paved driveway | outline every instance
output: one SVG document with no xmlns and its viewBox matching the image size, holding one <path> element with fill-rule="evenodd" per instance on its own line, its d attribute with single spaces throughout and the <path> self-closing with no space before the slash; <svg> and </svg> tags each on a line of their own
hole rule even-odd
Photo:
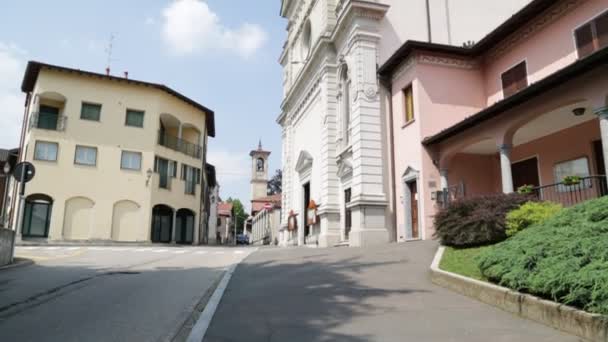
<svg viewBox="0 0 608 342">
<path fill-rule="evenodd" d="M 528 321 L 434 285 L 429 280 L 428 269 L 437 246 L 432 242 L 413 243 L 361 249 L 354 248 L 310 249 L 265 249 L 253 254 L 238 266 L 206 335 L 205 342 L 252 341 L 400 341 L 478 341 L 482 342 L 517 341 L 549 342 L 574 341 L 578 339 L 541 325 Z"/>
</svg>

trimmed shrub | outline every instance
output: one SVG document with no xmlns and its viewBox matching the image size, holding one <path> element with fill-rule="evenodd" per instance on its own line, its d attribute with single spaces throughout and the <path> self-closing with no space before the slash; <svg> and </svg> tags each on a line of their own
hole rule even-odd
<svg viewBox="0 0 608 342">
<path fill-rule="evenodd" d="M 586 202 L 574 207 L 565 209 L 531 229 L 523 230 L 511 238 L 484 251 L 479 258 L 479 266 L 483 275 L 491 281 L 516 290 L 529 293 L 586 310 L 590 312 L 608 315 L 608 214 L 608 196 L 598 199 Z"/>
<path fill-rule="evenodd" d="M 520 207 L 508 213 L 506 217 L 506 224 L 507 228 L 506 233 L 509 237 L 514 235 L 520 231 L 525 229 L 532 225 L 541 223 L 559 212 L 563 207 L 559 204 L 548 202 L 529 202 L 524 204 Z"/>
<path fill-rule="evenodd" d="M 530 197 L 519 194 L 505 195 L 501 194 L 463 199 L 453 203 L 447 208 L 440 211 L 435 217 L 434 223 L 436 232 L 435 237 L 440 239 L 443 245 L 455 247 L 470 247 L 484 245 L 499 242 L 507 238 L 505 218 L 508 212 L 518 208 L 523 204 L 529 201 Z"/>
</svg>

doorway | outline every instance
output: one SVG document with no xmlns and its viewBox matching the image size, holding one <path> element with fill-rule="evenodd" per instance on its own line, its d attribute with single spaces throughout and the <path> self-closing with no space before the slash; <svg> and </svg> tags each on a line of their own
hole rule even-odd
<svg viewBox="0 0 608 342">
<path fill-rule="evenodd" d="M 53 200 L 48 196 L 40 194 L 35 194 L 27 197 L 25 201 L 25 205 L 23 221 L 23 229 L 22 233 L 23 237 L 47 238 L 48 237 Z"/>
<path fill-rule="evenodd" d="M 352 228 L 352 209 L 348 207 L 351 201 L 352 193 L 352 192 L 350 188 L 345 190 L 344 196 L 345 208 L 345 231 L 344 235 L 345 241 L 349 241 L 349 235 Z"/>
<path fill-rule="evenodd" d="M 191 210 L 185 209 L 181 209 L 177 211 L 176 218 L 176 244 L 192 244 L 194 240 L 194 214 Z"/>
<path fill-rule="evenodd" d="M 538 167 L 538 157 L 533 157 L 528 159 L 511 164 L 514 190 L 516 190 L 523 186 L 528 185 L 535 187 L 540 186 L 539 172 Z"/>
<path fill-rule="evenodd" d="M 152 230 L 152 234 L 151 238 L 152 242 L 159 243 L 170 243 L 172 239 L 173 221 L 173 211 L 170 207 L 163 205 L 158 205 L 153 208 Z"/>
<path fill-rule="evenodd" d="M 419 223 L 418 200 L 418 190 L 417 181 L 411 181 L 406 183 L 408 189 L 410 194 L 410 208 L 409 213 L 410 211 L 411 229 L 411 239 L 420 239 L 419 232 Z"/>
<path fill-rule="evenodd" d="M 308 224 L 308 206 L 310 202 L 310 182 L 303 185 L 304 198 L 303 209 L 303 216 L 304 220 L 303 224 L 304 228 L 304 234 L 305 238 L 309 236 L 310 232 L 310 228 Z"/>
<path fill-rule="evenodd" d="M 605 163 L 603 151 L 603 145 L 601 139 L 593 142 L 594 157 L 595 161 L 596 169 L 596 175 L 605 175 L 606 173 Z M 600 179 L 599 192 L 599 196 L 604 196 L 608 195 L 608 179 L 605 177 Z"/>
</svg>

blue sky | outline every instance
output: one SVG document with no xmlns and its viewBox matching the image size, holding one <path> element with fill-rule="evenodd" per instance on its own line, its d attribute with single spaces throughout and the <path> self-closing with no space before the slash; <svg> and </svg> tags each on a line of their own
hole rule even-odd
<svg viewBox="0 0 608 342">
<path fill-rule="evenodd" d="M 17 146 L 24 98 L 19 89 L 27 60 L 35 60 L 103 73 L 107 62 L 106 48 L 111 34 L 115 36 L 111 67 L 113 74 L 121 75 L 128 70 L 130 78 L 166 84 L 216 111 L 216 138 L 210 139 L 209 160 L 217 165 L 223 198 L 233 196 L 248 202 L 250 197 L 249 178 L 249 152 L 262 139 L 265 148 L 273 152 L 270 162 L 271 170 L 280 169 L 280 127 L 274 122 L 280 110 L 282 72 L 277 60 L 285 37 L 285 22 L 279 15 L 280 0 L 130 0 L 109 0 L 97 1 L 65 0 L 12 1 L 5 3 L 0 14 L 0 128 L 0 146 L 5 148 Z"/>
</svg>

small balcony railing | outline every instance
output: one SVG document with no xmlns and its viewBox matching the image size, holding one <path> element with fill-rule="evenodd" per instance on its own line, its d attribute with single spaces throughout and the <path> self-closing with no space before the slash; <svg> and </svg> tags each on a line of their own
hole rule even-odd
<svg viewBox="0 0 608 342">
<path fill-rule="evenodd" d="M 67 120 L 66 116 L 54 114 L 46 113 L 41 113 L 37 112 L 31 114 L 29 124 L 29 129 L 34 128 L 47 130 L 60 131 L 64 131 L 66 127 Z"/>
<path fill-rule="evenodd" d="M 583 202 L 608 195 L 608 184 L 606 176 L 588 176 L 586 177 L 582 177 L 576 182 L 563 182 L 537 187 L 532 189 L 532 194 L 540 200 L 558 203 L 565 207 L 569 207 Z"/>
<path fill-rule="evenodd" d="M 158 137 L 158 144 L 173 150 L 180 152 L 197 159 L 201 159 L 202 155 L 202 147 L 198 145 L 191 143 L 187 141 L 160 131 L 159 130 Z"/>
</svg>

